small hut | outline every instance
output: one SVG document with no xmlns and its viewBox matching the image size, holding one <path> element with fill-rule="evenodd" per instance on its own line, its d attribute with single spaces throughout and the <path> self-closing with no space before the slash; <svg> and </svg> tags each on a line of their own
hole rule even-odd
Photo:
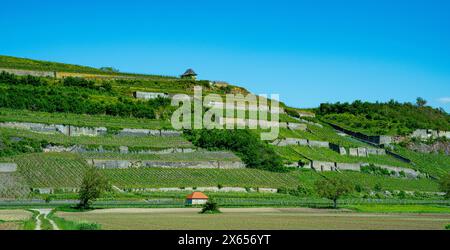
<svg viewBox="0 0 450 250">
<path fill-rule="evenodd" d="M 186 204 L 192 205 L 205 204 L 208 200 L 208 195 L 207 197 L 204 193 L 196 191 L 186 197 Z"/>
<path fill-rule="evenodd" d="M 181 75 L 181 78 L 186 79 L 194 79 L 195 81 L 197 74 L 191 69 L 189 69 L 185 71 L 185 73 Z"/>
</svg>

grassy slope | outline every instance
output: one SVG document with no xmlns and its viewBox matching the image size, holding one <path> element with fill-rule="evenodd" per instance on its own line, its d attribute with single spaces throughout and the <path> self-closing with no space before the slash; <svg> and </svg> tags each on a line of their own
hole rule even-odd
<svg viewBox="0 0 450 250">
<path fill-rule="evenodd" d="M 251 187 L 267 187 L 274 188 L 285 187 L 294 188 L 301 183 L 312 188 L 315 181 L 321 178 L 317 173 L 310 171 L 294 171 L 287 173 L 276 173 L 253 169 L 178 169 L 156 168 L 134 168 L 132 169 L 102 170 L 108 177 L 114 185 L 125 188 L 166 187 L 187 187 L 216 186 L 220 184 L 224 186 Z M 8 162 L 12 161 L 18 163 L 18 173 L 22 175 L 30 187 L 53 187 L 57 188 L 78 187 L 81 182 L 82 174 L 88 166 L 81 156 L 69 153 L 38 153 L 18 156 L 0 160 Z M 327 176 L 339 175 L 368 189 L 372 189 L 379 182 L 383 188 L 391 190 L 426 191 L 438 191 L 437 183 L 426 179 L 412 180 L 369 175 L 355 172 L 333 173 L 323 173 Z"/>
<path fill-rule="evenodd" d="M 118 129 L 125 128 L 134 128 L 157 129 L 171 129 L 170 121 L 145 119 L 143 118 L 128 118 L 104 115 L 88 115 L 84 114 L 62 113 L 34 112 L 34 111 L 0 108 L 0 121 L 5 122 L 29 122 L 49 124 L 63 124 L 84 127 L 105 127 Z"/>
<path fill-rule="evenodd" d="M 46 71 L 69 72 L 86 73 L 90 74 L 111 75 L 134 76 L 164 78 L 170 79 L 174 77 L 170 77 L 155 75 L 141 75 L 137 74 L 121 73 L 109 72 L 105 71 L 92 67 L 70 64 L 53 62 L 23 58 L 14 57 L 10 56 L 6 56 L 0 55 L 0 68 L 9 68 L 31 70 Z"/>
<path fill-rule="evenodd" d="M 415 167 L 421 171 L 427 173 L 435 177 L 440 177 L 446 174 L 450 173 L 450 156 L 442 154 L 428 154 L 416 152 L 400 147 L 396 147 L 396 152 L 400 153 L 401 155 L 406 157 L 410 159 L 416 164 Z"/>
<path fill-rule="evenodd" d="M 399 103 L 366 103 L 356 104 L 322 104 L 318 111 L 320 118 L 348 129 L 370 135 L 403 135 L 412 133 L 416 129 L 450 130 L 450 115 L 446 113 L 428 106 L 420 107 L 407 103 L 403 104 Z"/>
<path fill-rule="evenodd" d="M 20 129 L 14 129 L 0 128 L 0 132 L 5 135 L 23 137 L 33 139 L 40 141 L 44 140 L 50 143 L 69 146 L 74 145 L 108 146 L 115 147 L 123 146 L 153 148 L 159 149 L 175 147 L 184 148 L 189 148 L 193 147 L 191 143 L 181 136 L 171 136 L 167 137 L 153 136 L 120 136 L 116 135 L 94 136 L 75 136 L 71 137 L 60 134 L 54 134 L 38 133 Z"/>
<path fill-rule="evenodd" d="M 199 151 L 195 152 L 183 153 L 159 154 L 131 154 L 109 153 L 85 153 L 81 154 L 83 158 L 92 159 L 102 159 L 135 160 L 160 161 L 179 161 L 183 162 L 202 161 L 240 161 L 240 158 L 235 155 L 231 152 L 217 151 Z"/>
</svg>

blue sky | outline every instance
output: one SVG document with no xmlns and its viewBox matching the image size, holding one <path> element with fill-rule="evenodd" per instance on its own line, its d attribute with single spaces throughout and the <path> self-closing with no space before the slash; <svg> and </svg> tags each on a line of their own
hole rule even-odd
<svg viewBox="0 0 450 250">
<path fill-rule="evenodd" d="M 257 94 L 279 93 L 281 100 L 292 106 L 301 107 L 313 107 L 323 102 L 350 101 L 358 99 L 372 101 L 386 101 L 390 99 L 414 102 L 417 96 L 425 98 L 431 106 L 442 107 L 450 113 L 450 1 L 379 0 L 293 1 L 278 0 L 274 1 L 210 1 L 206 0 L 186 1 L 65 1 L 15 1 L 5 0 L 0 10 L 0 54 L 94 66 L 112 66 L 126 72 L 178 75 L 191 66 L 201 79 L 222 80 L 245 87 Z"/>
</svg>

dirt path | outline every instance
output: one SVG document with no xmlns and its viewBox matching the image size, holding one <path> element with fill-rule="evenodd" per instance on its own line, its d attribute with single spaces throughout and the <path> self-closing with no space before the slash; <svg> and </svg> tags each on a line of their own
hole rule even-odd
<svg viewBox="0 0 450 250">
<path fill-rule="evenodd" d="M 52 226 L 53 230 L 59 230 L 59 228 L 55 222 L 49 218 L 48 217 L 49 213 L 53 210 L 51 209 L 31 209 L 38 212 L 39 214 L 36 218 L 36 225 L 35 230 L 42 230 L 42 222 L 41 218 L 48 220 Z"/>
</svg>

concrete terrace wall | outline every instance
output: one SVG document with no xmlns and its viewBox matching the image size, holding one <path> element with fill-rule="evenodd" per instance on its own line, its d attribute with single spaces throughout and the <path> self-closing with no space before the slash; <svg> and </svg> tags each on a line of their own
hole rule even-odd
<svg viewBox="0 0 450 250">
<path fill-rule="evenodd" d="M 383 135 L 377 136 L 371 136 L 363 134 L 359 132 L 355 132 L 341 127 L 337 125 L 331 123 L 327 123 L 335 129 L 365 142 L 377 145 L 384 145 L 389 144 L 393 142 L 393 138 L 390 136 Z"/>
<path fill-rule="evenodd" d="M 253 188 L 231 187 L 223 187 L 219 189 L 218 187 L 198 187 L 194 189 L 193 187 L 189 187 L 181 188 L 177 187 L 175 187 L 170 188 L 132 188 L 131 191 L 136 192 L 166 192 L 181 191 L 179 192 L 186 191 L 191 191 L 212 192 L 251 192 L 272 193 L 277 193 L 278 190 L 273 188 L 259 188 L 257 189 Z"/>
<path fill-rule="evenodd" d="M 284 113 L 284 110 L 280 107 L 277 109 L 272 109 L 271 110 L 269 106 L 260 105 L 251 103 L 251 105 L 247 103 L 247 104 L 242 105 L 239 103 L 231 103 L 231 104 L 220 102 L 211 101 L 208 103 L 204 105 L 207 107 L 219 109 L 234 110 L 239 110 L 260 111 L 264 111 L 272 113 Z"/>
<path fill-rule="evenodd" d="M 39 77 L 56 77 L 56 72 L 50 71 L 38 71 L 28 70 L 16 69 L 0 68 L 0 72 L 4 72 L 3 71 L 8 73 L 17 75 L 22 76 L 24 76 L 29 75 Z"/>
<path fill-rule="evenodd" d="M 127 146 L 121 146 L 116 150 L 110 150 L 104 149 L 101 145 L 97 148 L 87 148 L 81 145 L 76 145 L 67 147 L 63 146 L 56 146 L 48 145 L 42 150 L 45 152 L 62 152 L 85 153 L 91 152 L 96 153 L 118 153 L 127 154 L 131 153 L 138 154 L 161 154 L 184 153 L 188 153 L 198 151 L 194 148 L 172 148 L 156 149 L 148 150 L 130 151 Z"/>
<path fill-rule="evenodd" d="M 102 135 L 107 133 L 107 129 L 104 127 L 91 128 L 87 127 L 78 127 L 69 125 L 47 124 L 37 123 L 15 122 L 1 122 L 0 127 L 21 129 L 30 130 L 30 131 L 46 133 L 58 133 L 63 134 L 69 136 L 95 136 Z"/>
<path fill-rule="evenodd" d="M 138 99 L 143 99 L 147 100 L 151 99 L 155 99 L 159 97 L 165 98 L 169 98 L 169 95 L 167 93 L 151 92 L 143 92 L 137 91 L 133 93 L 133 96 Z"/>
<path fill-rule="evenodd" d="M 125 136 L 179 136 L 183 133 L 181 131 L 169 130 L 159 130 L 139 129 L 134 129 L 126 128 L 120 131 L 119 131 L 118 135 Z"/>
<path fill-rule="evenodd" d="M 385 149 L 375 148 L 371 148 L 359 147 L 357 148 L 350 148 L 348 149 L 348 153 L 350 156 L 359 157 L 367 157 L 370 155 L 383 155 L 387 154 Z M 347 155 L 347 150 L 347 149 L 343 147 L 336 144 L 330 143 L 330 149 L 342 155 Z"/>
<path fill-rule="evenodd" d="M 278 139 L 272 142 L 271 145 L 282 146 L 295 145 L 306 146 L 317 147 L 321 147 L 328 148 L 329 146 L 329 142 L 323 141 L 316 141 L 304 139 L 290 138 L 287 138 L 283 139 Z"/>
<path fill-rule="evenodd" d="M 190 162 L 179 162 L 161 161 L 157 161 L 123 160 L 114 160 L 92 159 L 88 159 L 87 163 L 101 169 L 115 169 L 138 168 L 144 167 L 165 168 L 207 168 L 226 169 L 230 169 L 245 168 L 245 164 L 241 162 L 227 161 L 212 161 Z"/>
<path fill-rule="evenodd" d="M 35 123 L 19 122 L 0 122 L 0 127 L 22 129 L 28 130 L 36 132 L 49 133 L 58 133 L 63 134 L 69 136 L 96 136 L 103 135 L 107 134 L 107 128 L 103 127 L 96 127 L 92 128 L 88 127 L 79 127 L 70 125 L 50 124 Z M 129 136 L 179 136 L 183 133 L 181 131 L 171 130 L 157 130 L 139 129 L 135 129 L 125 128 L 118 132 L 118 135 Z"/>
<path fill-rule="evenodd" d="M 414 138 L 425 139 L 423 140 L 432 138 L 433 139 L 441 137 L 444 137 L 450 139 L 450 131 L 441 131 L 426 129 L 418 129 L 414 131 L 410 137 Z"/>
<path fill-rule="evenodd" d="M 306 168 L 311 168 L 317 171 L 344 171 L 348 170 L 361 172 L 361 167 L 370 165 L 367 163 L 342 163 L 332 162 L 316 161 L 312 161 Z M 400 172 L 404 172 L 408 178 L 418 178 L 421 174 L 421 173 L 412 169 L 392 166 L 382 165 L 378 164 L 374 164 L 374 166 L 394 172 L 398 176 L 400 176 Z"/>
<path fill-rule="evenodd" d="M 287 128 L 293 130 L 300 130 L 305 131 L 307 128 L 306 124 L 296 123 L 292 123 L 280 122 L 272 121 L 260 120 L 246 119 L 227 117 L 219 117 L 219 124 L 221 125 L 225 125 L 229 124 L 242 126 L 249 127 L 256 127 L 267 128 L 274 127 L 277 125 L 281 128 Z"/>
<path fill-rule="evenodd" d="M 396 173 L 396 175 L 399 175 L 400 172 L 404 172 L 408 178 L 416 178 L 420 176 L 420 172 L 418 172 L 412 169 L 398 167 L 392 166 L 383 165 L 377 164 L 373 164 L 377 167 L 391 171 Z M 370 164 L 361 164 L 361 166 L 367 166 Z"/>
<path fill-rule="evenodd" d="M 17 171 L 17 164 L 13 163 L 0 163 L 0 173 L 6 173 L 13 172 Z"/>
</svg>

